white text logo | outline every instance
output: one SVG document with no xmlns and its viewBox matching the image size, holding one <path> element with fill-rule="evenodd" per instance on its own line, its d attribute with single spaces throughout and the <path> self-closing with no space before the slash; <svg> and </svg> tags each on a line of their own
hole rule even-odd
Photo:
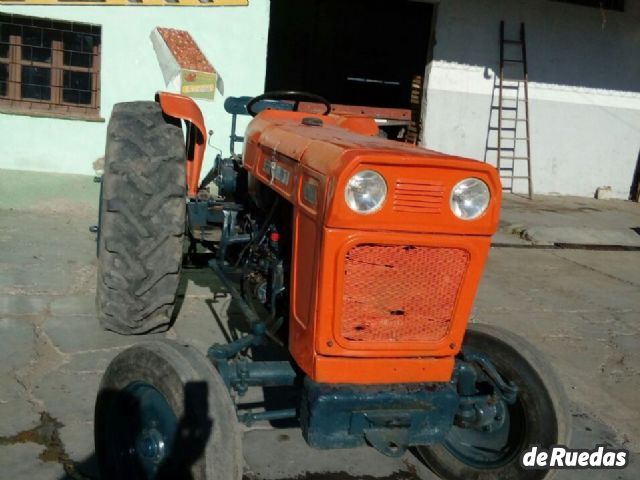
<svg viewBox="0 0 640 480">
<path fill-rule="evenodd" d="M 627 466 L 629 459 L 629 451 L 622 449 L 615 449 L 609 448 L 603 445 L 597 445 L 595 449 L 591 450 L 587 449 L 571 449 L 561 445 L 554 445 L 547 449 L 542 448 L 537 445 L 532 445 L 520 455 L 520 464 L 525 469 L 547 469 L 551 468 L 558 469 L 621 469 Z"/>
</svg>

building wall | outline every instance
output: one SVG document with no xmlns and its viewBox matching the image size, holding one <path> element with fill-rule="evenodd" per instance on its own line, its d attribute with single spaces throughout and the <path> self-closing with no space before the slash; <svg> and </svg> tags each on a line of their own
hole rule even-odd
<svg viewBox="0 0 640 480">
<path fill-rule="evenodd" d="M 252 0 L 248 7 L 196 7 L 52 6 L 0 6 L 0 12 L 102 24 L 101 116 L 108 121 L 114 103 L 137 100 L 152 100 L 156 91 L 166 89 L 149 36 L 155 26 L 161 26 L 188 30 L 222 78 L 224 96 L 217 92 L 215 101 L 197 101 L 203 111 L 208 128 L 215 131 L 211 142 L 227 153 L 230 128 L 230 117 L 222 107 L 226 96 L 255 95 L 263 92 L 266 58 L 269 6 L 269 0 Z M 103 155 L 107 123 L 0 114 L 0 168 L 68 173 L 93 174 L 93 162 Z M 210 148 L 204 165 L 210 165 L 216 151 Z M 241 128 L 249 121 L 244 117 L 239 123 Z"/>
<path fill-rule="evenodd" d="M 627 198 L 640 147 L 640 2 L 628 0 L 626 13 L 607 11 L 603 21 L 601 10 L 544 0 L 442 0 L 439 6 L 434 57 L 427 70 L 423 144 L 429 148 L 482 160 L 485 158 L 495 72 L 498 66 L 498 31 L 500 19 L 507 20 L 508 35 L 513 37 L 521 20 L 526 23 L 530 78 L 532 156 L 534 188 L 539 193 L 556 193 L 592 196 L 597 187 L 610 185 L 616 197 Z M 224 95 L 218 92 L 215 102 L 199 101 L 209 128 L 214 129 L 213 143 L 227 153 L 230 118 L 222 108 L 225 96 L 261 94 L 264 85 L 270 0 L 251 0 L 249 7 L 124 7 L 0 6 L 0 12 L 14 13 L 101 24 L 103 28 L 101 115 L 107 121 L 114 103 L 152 98 L 155 91 L 166 88 L 148 35 L 157 25 L 189 30 L 223 79 Z M 106 123 L 0 114 L 0 168 L 91 174 L 93 161 L 103 155 Z M 209 149 L 206 160 L 209 165 L 216 150 Z M 239 126 L 242 130 L 248 119 L 242 117 Z"/>
<path fill-rule="evenodd" d="M 535 192 L 592 196 L 598 186 L 611 186 L 615 196 L 627 199 L 640 148 L 640 2 L 628 0 L 625 13 L 597 9 L 544 0 L 442 0 L 439 7 L 433 60 L 427 69 L 423 142 L 428 148 L 482 160 L 495 163 L 495 152 L 486 152 L 495 73 L 499 71 L 499 23 L 506 20 L 507 38 L 516 38 L 520 22 L 526 25 L 529 77 L 533 180 Z M 495 111 L 491 124 L 497 127 L 497 115 Z M 523 191 L 524 183 L 516 183 L 516 190 Z M 489 137 L 489 145 L 496 145 L 496 137 Z"/>
</svg>

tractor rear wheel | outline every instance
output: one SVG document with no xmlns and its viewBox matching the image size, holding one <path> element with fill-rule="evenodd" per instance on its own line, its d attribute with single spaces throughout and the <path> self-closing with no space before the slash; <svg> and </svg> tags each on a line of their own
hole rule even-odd
<svg viewBox="0 0 640 480">
<path fill-rule="evenodd" d="M 98 252 L 98 275 L 96 300 L 99 319 L 103 327 L 121 334 L 140 334 L 165 331 L 169 328 L 179 280 L 185 225 L 185 148 L 180 122 L 164 115 L 157 102 L 132 102 L 116 104 L 108 125 L 104 174 L 102 180 Z"/>
</svg>

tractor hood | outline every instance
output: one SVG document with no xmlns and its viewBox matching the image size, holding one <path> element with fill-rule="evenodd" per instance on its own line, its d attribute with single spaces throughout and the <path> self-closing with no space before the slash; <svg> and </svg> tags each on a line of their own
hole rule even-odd
<svg viewBox="0 0 640 480">
<path fill-rule="evenodd" d="M 498 227 L 501 186 L 496 170 L 491 166 L 477 161 L 444 154 L 381 138 L 375 135 L 377 128 L 373 119 L 335 116 L 325 116 L 299 112 L 268 110 L 260 113 L 248 126 L 243 161 L 245 168 L 293 204 L 314 211 L 326 227 L 415 232 L 492 235 Z M 345 200 L 345 188 L 350 178 L 361 170 L 372 170 L 380 174 L 386 182 L 387 194 L 382 207 L 374 213 L 365 215 L 351 211 Z M 455 216 L 449 206 L 453 188 L 459 182 L 470 177 L 482 180 L 489 188 L 491 196 L 490 205 L 482 216 L 474 220 L 463 220 Z"/>
</svg>

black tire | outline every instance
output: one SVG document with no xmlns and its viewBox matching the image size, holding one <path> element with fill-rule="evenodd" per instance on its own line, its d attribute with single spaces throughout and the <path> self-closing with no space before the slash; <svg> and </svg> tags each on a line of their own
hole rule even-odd
<svg viewBox="0 0 640 480">
<path fill-rule="evenodd" d="M 102 379 L 95 409 L 95 449 L 101 480 L 171 479 L 210 480 L 241 480 L 243 470 L 242 444 L 235 409 L 227 389 L 218 373 L 207 359 L 193 348 L 165 340 L 140 343 L 120 353 L 109 365 Z M 163 410 L 168 408 L 178 421 L 173 426 L 165 419 L 171 417 Z M 165 437 L 167 432 L 174 433 Z"/>
<path fill-rule="evenodd" d="M 514 406 L 509 407 L 510 422 L 509 441 L 513 443 L 513 448 L 502 459 L 484 464 L 469 460 L 462 454 L 469 446 L 460 444 L 454 426 L 443 443 L 415 448 L 416 452 L 437 475 L 446 480 L 538 480 L 551 478 L 555 470 L 525 470 L 520 467 L 520 453 L 530 445 L 537 444 L 544 448 L 557 444 L 568 445 L 570 433 L 570 416 L 565 393 L 551 367 L 537 350 L 522 338 L 501 328 L 471 323 L 465 337 L 463 347 L 484 353 L 507 382 L 513 382 L 518 388 L 518 397 Z"/>
<path fill-rule="evenodd" d="M 165 116 L 157 102 L 130 102 L 115 105 L 108 127 L 104 171 L 102 179 L 98 253 L 97 310 L 102 327 L 121 334 L 141 334 L 164 331 L 169 328 L 179 280 L 185 225 L 185 148 L 180 122 Z"/>
</svg>

